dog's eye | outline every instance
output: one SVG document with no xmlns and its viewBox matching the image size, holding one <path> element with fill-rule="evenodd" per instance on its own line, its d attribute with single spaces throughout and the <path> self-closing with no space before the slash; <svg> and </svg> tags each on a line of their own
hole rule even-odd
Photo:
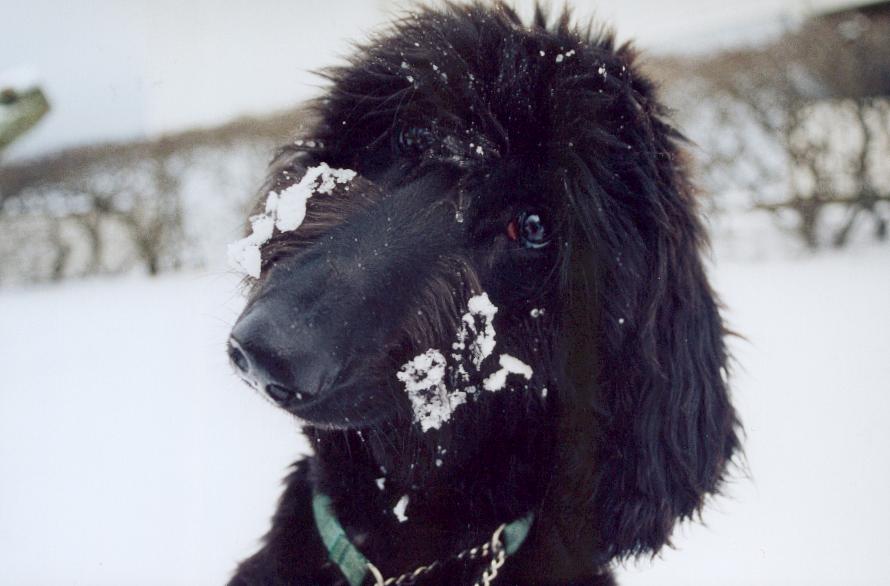
<svg viewBox="0 0 890 586">
<path fill-rule="evenodd" d="M 516 241 L 520 241 L 526 248 L 539 249 L 545 247 L 549 242 L 549 235 L 544 221 L 539 213 L 529 212 L 522 212 L 507 225 L 507 234 L 510 239 Z"/>
</svg>

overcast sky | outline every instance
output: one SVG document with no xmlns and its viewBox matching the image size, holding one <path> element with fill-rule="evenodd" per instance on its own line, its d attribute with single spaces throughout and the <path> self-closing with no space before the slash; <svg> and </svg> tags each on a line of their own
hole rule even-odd
<svg viewBox="0 0 890 586">
<path fill-rule="evenodd" d="M 314 94 L 319 81 L 307 71 L 333 63 L 348 50 L 350 40 L 360 39 L 408 2 L 400 0 L 149 0 L 31 0 L 16 2 L 3 0 L 0 6 L 0 72 L 25 64 L 38 69 L 53 109 L 37 127 L 4 153 L 4 160 L 17 159 L 76 144 L 141 137 L 192 126 L 215 124 L 242 114 L 259 113 L 287 107 Z M 596 13 L 601 20 L 613 23 L 622 38 L 634 38 L 642 46 L 658 52 L 668 49 L 700 50 L 763 34 L 810 11 L 850 3 L 846 0 L 748 0 L 732 3 L 709 0 L 619 0 L 599 2 L 580 0 L 573 2 L 580 17 Z M 527 9 L 531 0 L 518 1 Z"/>
</svg>

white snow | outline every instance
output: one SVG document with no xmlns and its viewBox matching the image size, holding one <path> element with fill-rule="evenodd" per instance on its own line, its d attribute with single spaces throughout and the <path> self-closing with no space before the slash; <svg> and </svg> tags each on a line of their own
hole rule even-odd
<svg viewBox="0 0 890 586">
<path fill-rule="evenodd" d="M 452 344 L 452 365 L 438 349 L 430 349 L 404 364 L 396 376 L 404 385 L 412 405 L 416 422 L 420 423 L 422 430 L 439 429 L 443 423 L 448 421 L 456 408 L 471 399 L 477 388 L 469 383 L 472 378 L 463 363 L 464 357 L 463 350 L 470 350 L 473 373 L 481 373 L 482 362 L 493 353 L 496 343 L 493 321 L 498 309 L 484 291 L 468 299 L 468 312 L 463 315 L 456 342 Z M 500 368 L 483 380 L 483 388 L 489 391 L 498 391 L 504 388 L 508 374 L 520 374 L 530 381 L 533 372 L 531 367 L 509 354 L 500 354 L 499 359 Z M 445 379 L 447 374 L 452 374 L 451 379 L 459 388 L 449 389 Z M 544 310 L 532 310 L 531 316 L 537 317 Z"/>
<path fill-rule="evenodd" d="M 438 349 L 429 349 L 406 363 L 396 375 L 404 384 L 413 408 L 416 422 L 420 423 L 422 430 L 438 429 L 450 419 L 455 409 L 466 402 L 469 396 L 476 392 L 476 388 L 468 384 L 471 377 L 464 366 L 462 350 L 469 349 L 475 371 L 479 371 L 483 362 L 493 351 L 496 344 L 493 321 L 497 308 L 488 297 L 486 292 L 472 296 L 468 301 L 468 312 L 463 315 L 456 342 L 452 344 L 452 354 L 453 364 L 449 365 L 445 356 Z M 457 383 L 463 384 L 462 388 L 449 389 L 445 381 L 446 373 L 454 374 Z"/>
<path fill-rule="evenodd" d="M 408 495 L 403 495 L 394 507 L 393 510 L 394 515 L 395 515 L 400 523 L 406 522 L 408 518 L 405 513 L 409 500 Z"/>
<path fill-rule="evenodd" d="M 236 274 L 187 274 L 151 279 L 140 277 L 99 279 L 23 289 L 0 289 L 0 451 L 0 551 L 4 551 L 0 584 L 178 585 L 226 583 L 236 563 L 256 548 L 274 509 L 288 465 L 310 449 L 291 418 L 262 399 L 234 375 L 226 357 L 225 340 L 243 304 Z M 47 556 L 48 539 L 52 541 L 52 555 Z"/>
<path fill-rule="evenodd" d="M 402 366 L 396 377 L 404 383 L 415 415 L 415 421 L 419 423 L 423 431 L 440 428 L 442 424 L 448 421 L 455 409 L 466 401 L 466 393 L 460 390 L 449 391 L 444 381 L 447 363 L 445 358 L 439 350 L 431 349 L 417 356 Z"/>
<path fill-rule="evenodd" d="M 501 354 L 499 358 L 500 368 L 483 381 L 483 387 L 489 391 L 498 391 L 503 389 L 506 383 L 507 374 L 518 374 L 530 380 L 533 374 L 532 368 L 518 359 L 508 354 Z"/>
<path fill-rule="evenodd" d="M 501 367 L 509 373 L 518 374 L 523 376 L 528 380 L 530 380 L 533 374 L 533 370 L 526 364 L 520 360 L 508 354 L 500 354 L 499 361 Z"/>
<path fill-rule="evenodd" d="M 309 448 L 290 417 L 268 404 L 238 380 L 227 363 L 224 341 L 241 305 L 237 275 L 192 273 L 158 278 L 99 279 L 23 289 L 0 288 L 0 360 L 4 368 L 0 391 L 0 542 L 3 584 L 196 585 L 225 583 L 237 562 L 254 552 L 268 525 L 290 463 Z M 747 432 L 746 447 L 752 478 L 736 476 L 725 496 L 710 503 L 703 514 L 707 525 L 685 525 L 673 536 L 677 549 L 617 570 L 622 586 L 797 585 L 871 585 L 887 583 L 885 555 L 890 514 L 890 469 L 886 465 L 890 434 L 890 305 L 890 249 L 887 245 L 812 258 L 718 262 L 713 281 L 727 307 L 729 325 L 748 338 L 731 340 L 738 363 L 731 386 Z"/>
<path fill-rule="evenodd" d="M 32 66 L 20 66 L 8 69 L 0 71 L 0 91 L 7 90 L 12 90 L 18 93 L 25 93 L 40 86 L 41 78 L 36 68 Z"/>
<path fill-rule="evenodd" d="M 498 308 L 492 304 L 486 292 L 472 296 L 468 301 L 468 312 L 462 316 L 461 328 L 458 333 L 458 341 L 452 345 L 454 350 L 463 350 L 468 343 L 472 356 L 473 363 L 477 370 L 481 367 L 482 362 L 492 353 L 496 344 L 495 338 L 496 334 L 493 324 L 494 317 Z M 471 335 L 475 337 L 471 340 Z"/>
<path fill-rule="evenodd" d="M 276 228 L 283 232 L 296 230 L 302 223 L 305 217 L 307 201 L 314 194 L 330 194 L 337 184 L 343 184 L 352 180 L 356 175 L 355 171 L 347 169 L 332 169 L 325 163 L 321 163 L 317 166 L 308 168 L 300 181 L 278 194 L 274 192 L 270 193 L 267 201 L 266 214 L 274 215 Z"/>
<path fill-rule="evenodd" d="M 228 245 L 228 257 L 232 265 L 246 274 L 254 278 L 259 278 L 261 271 L 261 255 L 259 245 L 255 243 L 253 238 L 249 237 Z"/>
<path fill-rule="evenodd" d="M 431 349 L 403 365 L 401 370 L 396 377 L 405 384 L 406 390 L 410 393 L 439 387 L 443 382 L 445 372 L 446 360 L 439 350 Z"/>
<path fill-rule="evenodd" d="M 251 217 L 252 234 L 228 245 L 228 257 L 232 267 L 257 279 L 261 271 L 261 247 L 272 237 L 275 227 L 281 232 L 295 231 L 305 220 L 307 200 L 314 194 L 331 194 L 337 184 L 349 183 L 356 175 L 356 171 L 346 169 L 333 169 L 323 162 L 317 166 L 308 168 L 300 181 L 279 193 L 272 191 L 267 197 L 264 213 Z M 309 146 L 313 146 L 315 142 L 311 141 Z"/>
<path fill-rule="evenodd" d="M 228 245 L 228 256 L 231 264 L 246 274 L 256 278 L 260 276 L 261 261 L 260 247 L 270 239 L 273 233 L 275 222 L 273 218 L 264 214 L 250 217 L 252 232 L 249 236 Z M 275 194 L 270 194 L 270 200 Z"/>
<path fill-rule="evenodd" d="M 557 63 L 561 63 L 566 59 L 570 57 L 575 54 L 575 50 L 571 48 L 571 50 L 564 52 L 566 53 L 561 53 L 556 56 L 556 61 Z"/>
<path fill-rule="evenodd" d="M 491 321 L 498 310 L 493 304 L 488 296 L 484 291 L 483 293 L 471 297 L 468 301 L 468 308 L 471 314 L 484 317 Z"/>
</svg>

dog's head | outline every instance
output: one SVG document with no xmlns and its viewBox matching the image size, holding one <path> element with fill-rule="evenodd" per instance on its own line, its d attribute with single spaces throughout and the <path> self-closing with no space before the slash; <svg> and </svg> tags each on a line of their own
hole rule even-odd
<svg viewBox="0 0 890 586">
<path fill-rule="evenodd" d="M 507 8 L 456 5 L 406 18 L 355 56 L 350 65 L 329 71 L 333 86 L 316 106 L 318 121 L 308 135 L 282 150 L 264 187 L 249 244 L 260 250 L 261 262 L 248 305 L 233 330 L 229 355 L 246 380 L 314 428 L 387 429 L 414 439 L 402 445 L 430 445 L 438 465 L 449 446 L 475 437 L 537 468 L 556 532 L 566 541 L 584 533 L 602 559 L 659 549 L 667 540 L 676 519 L 690 516 L 717 487 L 737 444 L 734 414 L 727 395 L 725 331 L 699 256 L 704 239 L 680 149 L 681 139 L 666 120 L 651 83 L 640 73 L 630 46 L 615 47 L 611 36 L 572 29 L 566 16 L 551 27 L 540 12 L 529 27 Z"/>
</svg>

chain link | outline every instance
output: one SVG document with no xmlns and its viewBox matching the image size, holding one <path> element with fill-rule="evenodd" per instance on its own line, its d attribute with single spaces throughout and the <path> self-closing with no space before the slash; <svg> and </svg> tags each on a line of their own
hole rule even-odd
<svg viewBox="0 0 890 586">
<path fill-rule="evenodd" d="M 497 553 L 492 560 L 488 568 L 483 573 L 481 586 L 489 586 L 496 578 L 498 574 L 498 570 L 502 567 L 505 562 L 506 556 L 503 549 L 499 549 Z M 480 586 L 479 581 L 473 586 Z"/>
<path fill-rule="evenodd" d="M 504 523 L 495 530 L 490 543 L 491 550 L 493 554 L 492 560 L 482 575 L 482 582 L 481 586 L 489 586 L 496 578 L 498 574 L 498 570 L 504 565 L 506 557 L 505 550 L 501 541 L 501 534 L 505 527 Z M 473 586 L 480 586 L 479 581 Z"/>
<path fill-rule="evenodd" d="M 447 559 L 466 560 L 473 560 L 492 557 L 490 564 L 482 574 L 482 583 L 478 582 L 473 586 L 489 586 L 496 579 L 499 569 L 504 565 L 506 558 L 505 550 L 501 541 L 501 536 L 507 524 L 502 524 L 494 532 L 490 540 L 482 545 L 466 549 Z M 379 569 L 368 561 L 368 569 L 374 579 L 374 586 L 405 586 L 413 584 L 416 579 L 436 569 L 440 564 L 438 560 L 428 565 L 423 565 L 410 572 L 405 573 L 397 577 L 385 579 Z"/>
</svg>

